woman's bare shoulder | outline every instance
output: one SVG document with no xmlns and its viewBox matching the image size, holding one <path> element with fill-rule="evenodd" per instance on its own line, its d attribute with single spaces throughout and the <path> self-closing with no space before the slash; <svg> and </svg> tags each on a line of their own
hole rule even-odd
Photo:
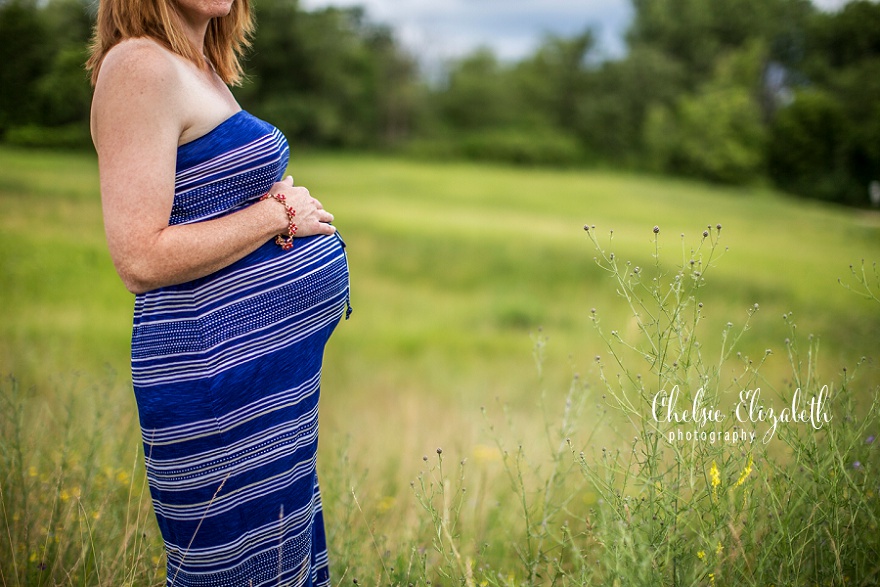
<svg viewBox="0 0 880 587">
<path fill-rule="evenodd" d="M 147 84 L 151 86 L 173 84 L 178 76 L 179 68 L 175 55 L 155 41 L 147 38 L 132 38 L 120 42 L 109 50 L 103 60 L 96 84 L 96 91 L 100 85 L 119 84 L 125 86 Z"/>
<path fill-rule="evenodd" d="M 121 137 L 131 141 L 133 137 L 152 137 L 175 144 L 183 127 L 185 92 L 181 68 L 173 54 L 156 43 L 147 39 L 130 39 L 119 43 L 108 52 L 101 66 L 95 86 L 92 102 L 91 123 L 92 136 L 96 146 L 113 147 L 115 139 Z"/>
</svg>

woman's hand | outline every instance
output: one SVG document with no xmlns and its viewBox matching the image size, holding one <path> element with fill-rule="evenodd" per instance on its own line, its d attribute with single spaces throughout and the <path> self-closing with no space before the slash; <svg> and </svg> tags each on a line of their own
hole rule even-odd
<svg viewBox="0 0 880 587">
<path fill-rule="evenodd" d="M 335 227 L 330 224 L 335 217 L 323 208 L 321 202 L 311 196 L 308 189 L 293 185 L 293 179 L 290 175 L 279 182 L 275 183 L 270 190 L 270 194 L 283 194 L 288 205 L 295 210 L 296 237 L 302 237 L 320 234 L 329 235 L 336 233 Z M 284 207 L 275 200 L 270 199 L 269 203 L 272 207 L 272 214 L 277 217 L 279 234 L 286 235 L 288 227 L 288 219 Z"/>
</svg>

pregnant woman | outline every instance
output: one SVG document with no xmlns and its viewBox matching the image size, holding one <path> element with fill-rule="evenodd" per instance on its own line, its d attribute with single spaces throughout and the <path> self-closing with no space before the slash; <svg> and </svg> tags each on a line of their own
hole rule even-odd
<svg viewBox="0 0 880 587">
<path fill-rule="evenodd" d="M 328 562 L 316 468 L 320 376 L 325 342 L 348 307 L 348 270 L 343 243 L 330 222 L 334 219 L 310 193 L 283 175 L 288 163 L 288 144 L 279 130 L 241 110 L 227 86 L 241 80 L 239 57 L 254 26 L 248 0 L 101 0 L 90 61 L 94 90 L 91 125 L 98 158 L 106 238 L 116 269 L 128 289 L 136 294 L 132 342 L 132 375 L 141 426 L 150 491 L 167 555 L 167 585 L 181 586 L 329 585 Z"/>
</svg>

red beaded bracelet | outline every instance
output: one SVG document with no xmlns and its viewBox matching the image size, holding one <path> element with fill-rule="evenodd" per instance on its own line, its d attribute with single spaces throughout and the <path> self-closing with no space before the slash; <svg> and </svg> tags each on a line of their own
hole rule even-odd
<svg viewBox="0 0 880 587">
<path fill-rule="evenodd" d="M 283 205 L 286 211 L 288 219 L 288 227 L 287 236 L 277 235 L 275 239 L 275 243 L 280 246 L 285 251 L 293 248 L 293 240 L 298 228 L 294 222 L 295 210 L 286 203 L 286 196 L 282 193 L 275 193 L 277 194 L 266 193 L 259 199 L 262 201 L 270 198 L 274 199 Z"/>
</svg>

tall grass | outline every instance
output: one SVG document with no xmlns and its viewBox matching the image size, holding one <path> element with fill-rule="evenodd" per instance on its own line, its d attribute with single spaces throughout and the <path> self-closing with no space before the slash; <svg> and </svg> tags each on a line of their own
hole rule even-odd
<svg viewBox="0 0 880 587">
<path fill-rule="evenodd" d="M 132 426 L 132 416 L 104 408 L 99 398 L 108 390 L 90 383 L 69 381 L 64 404 L 35 409 L 16 379 L 7 375 L 0 383 L 0 551 L 0 584 L 5 586 L 80 585 L 156 585 L 164 575 L 164 555 L 150 506 L 139 446 L 126 435 L 119 435 L 118 424 Z M 92 414 L 90 421 L 82 421 L 84 411 Z"/>
<path fill-rule="evenodd" d="M 571 585 L 873 585 L 880 581 L 880 453 L 874 440 L 880 428 L 880 388 L 858 395 L 852 367 L 830 376 L 817 371 L 818 341 L 812 336 L 802 340 L 790 315 L 781 316 L 791 333 L 778 348 L 750 358 L 737 350 L 738 340 L 758 317 L 758 304 L 744 310 L 742 319 L 724 329 L 720 354 L 704 353 L 700 290 L 715 267 L 719 232 L 711 231 L 693 248 L 683 247 L 682 261 L 673 272 L 665 269 L 655 244 L 655 265 L 643 268 L 621 260 L 594 240 L 600 266 L 605 269 L 639 326 L 631 342 L 615 330 L 607 331 L 594 311 L 594 323 L 607 349 L 598 357 L 593 385 L 576 376 L 556 416 L 545 418 L 546 448 L 518 442 L 515 424 L 503 431 L 488 425 L 496 447 L 480 450 L 498 465 L 451 460 L 441 448 L 428 458 L 413 487 L 415 498 L 431 525 L 407 548 L 393 552 L 360 553 L 367 584 Z M 697 422 L 670 422 L 651 407 L 659 391 L 680 390 L 679 412 L 697 414 Z M 741 392 L 762 389 L 764 411 L 775 406 L 778 421 L 735 416 Z M 592 429 L 578 429 L 577 414 L 585 408 L 608 405 L 624 417 L 596 422 Z M 791 376 L 777 383 L 762 376 L 762 365 L 774 351 L 786 356 Z M 798 402 L 813 418 L 794 421 L 782 413 L 797 391 L 805 398 L 827 398 L 827 403 Z M 856 290 L 876 299 L 880 283 L 875 267 L 873 274 L 854 272 Z M 610 427 L 605 446 L 595 444 L 596 429 Z M 545 339 L 535 341 L 539 367 Z M 339 558 L 351 561 L 349 550 Z"/>
<path fill-rule="evenodd" d="M 877 581 L 878 460 L 876 394 L 880 320 L 876 266 L 858 260 L 880 257 L 876 216 L 790 202 L 770 192 L 728 190 L 641 176 L 421 163 L 350 156 L 295 156 L 292 172 L 335 213 L 349 247 L 355 314 L 336 331 L 325 358 L 319 464 L 335 584 L 593 585 L 871 584 Z M 118 284 L 103 243 L 94 162 L 90 157 L 0 149 L 0 313 L 0 370 L 5 374 L 0 392 L 0 585 L 158 585 L 164 583 L 164 561 L 143 475 L 135 407 L 126 376 L 131 298 Z M 700 386 L 727 418 L 700 430 L 733 433 L 738 392 L 761 386 L 764 403 L 782 409 L 798 386 L 808 398 L 828 384 L 831 421 L 819 430 L 786 423 L 763 445 L 766 422 L 753 426 L 759 438 L 749 443 L 668 440 L 670 433 L 688 428 L 652 420 L 649 399 L 677 384 L 682 411 Z M 686 238 L 708 215 L 724 223 Z M 616 229 L 611 231 L 580 230 L 585 218 Z"/>
</svg>

